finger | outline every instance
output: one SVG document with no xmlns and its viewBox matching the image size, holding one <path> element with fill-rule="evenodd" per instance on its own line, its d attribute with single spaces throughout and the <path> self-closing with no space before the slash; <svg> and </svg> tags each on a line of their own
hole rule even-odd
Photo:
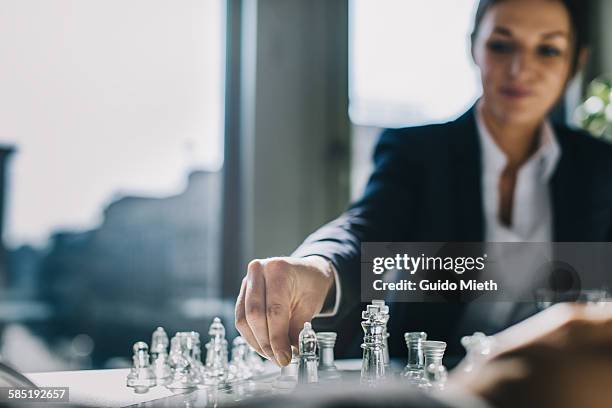
<svg viewBox="0 0 612 408">
<path fill-rule="evenodd" d="M 283 366 L 289 364 L 291 359 L 291 352 L 289 340 L 290 300 L 291 287 L 284 265 L 266 264 L 267 271 L 265 276 L 266 296 L 266 311 L 269 339 L 276 361 Z"/>
<path fill-rule="evenodd" d="M 255 261 L 250 263 L 246 280 L 245 303 L 245 313 L 247 322 L 265 356 L 269 359 L 273 359 L 274 355 L 270 345 L 265 307 L 266 303 L 265 282 L 263 274 L 263 264 L 259 261 Z"/>
<path fill-rule="evenodd" d="M 289 339 L 292 346 L 298 347 L 299 341 L 299 334 L 302 330 L 305 322 L 309 322 L 313 319 L 314 313 L 310 308 L 296 308 L 293 315 L 291 317 L 289 325 Z"/>
<path fill-rule="evenodd" d="M 246 276 L 242 281 L 240 291 L 236 302 L 235 313 L 235 324 L 237 329 L 240 334 L 247 342 L 252 347 L 261 355 L 264 356 L 264 354 L 259 345 L 246 320 L 245 306 L 246 280 Z"/>
</svg>

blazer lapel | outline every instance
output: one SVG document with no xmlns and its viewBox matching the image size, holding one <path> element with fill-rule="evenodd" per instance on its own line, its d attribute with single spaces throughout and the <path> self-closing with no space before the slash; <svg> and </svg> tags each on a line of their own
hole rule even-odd
<svg viewBox="0 0 612 408">
<path fill-rule="evenodd" d="M 475 106 L 451 124 L 454 126 L 450 142 L 451 154 L 451 172 L 448 176 L 453 178 L 451 202 L 454 203 L 454 210 L 456 223 L 455 240 L 462 241 L 480 242 L 484 240 L 484 216 L 482 194 L 482 177 L 481 150 L 475 118 Z"/>
</svg>

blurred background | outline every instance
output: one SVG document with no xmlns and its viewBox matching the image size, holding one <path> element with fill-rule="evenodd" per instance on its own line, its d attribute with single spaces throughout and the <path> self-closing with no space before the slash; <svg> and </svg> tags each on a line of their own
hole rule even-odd
<svg viewBox="0 0 612 408">
<path fill-rule="evenodd" d="M 470 59 L 468 41 L 476 0 L 181 0 L 0 0 L 0 327 L 0 358 L 24 372 L 128 366 L 132 342 L 149 339 L 153 330 L 161 324 L 167 331 L 196 330 L 205 333 L 214 315 L 222 317 L 230 338 L 236 335 L 233 322 L 234 302 L 248 259 L 290 254 L 307 234 L 334 217 L 362 192 L 371 168 L 371 151 L 382 128 L 450 120 L 465 111 L 479 96 L 478 75 Z M 572 86 L 554 115 L 608 138 L 612 133 L 611 83 L 606 73 L 612 72 L 612 38 L 604 31 L 612 13 L 612 1 L 594 0 L 592 62 Z"/>
</svg>

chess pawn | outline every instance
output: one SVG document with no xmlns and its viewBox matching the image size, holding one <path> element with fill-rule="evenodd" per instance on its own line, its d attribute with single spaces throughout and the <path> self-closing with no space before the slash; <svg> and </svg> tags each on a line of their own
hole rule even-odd
<svg viewBox="0 0 612 408">
<path fill-rule="evenodd" d="M 380 382 L 385 380 L 386 375 L 384 361 L 384 328 L 389 316 L 380 310 L 379 306 L 373 305 L 367 305 L 366 310 L 361 313 L 364 320 L 361 324 L 364 331 L 364 341 L 361 346 L 363 350 L 363 354 L 361 374 L 361 382 L 370 386 L 375 386 Z"/>
<path fill-rule="evenodd" d="M 438 389 L 443 389 L 447 378 L 447 371 L 442 362 L 447 343 L 440 341 L 423 341 L 422 346 L 424 355 L 425 375 L 427 382 L 423 384 L 423 388 Z"/>
<path fill-rule="evenodd" d="M 186 350 L 184 350 L 184 342 L 181 333 L 176 333 L 176 335 L 171 339 L 169 361 L 172 373 L 172 377 L 170 382 L 166 384 L 166 387 L 172 390 L 179 390 L 193 388 L 197 386 L 197 374 L 193 372 L 193 368 L 190 361 L 186 355 Z"/>
<path fill-rule="evenodd" d="M 408 361 L 402 372 L 402 376 L 410 383 L 417 385 L 424 379 L 424 356 L 422 346 L 422 342 L 426 340 L 427 334 L 424 332 L 408 332 L 404 334 L 405 341 L 408 351 Z"/>
<path fill-rule="evenodd" d="M 334 353 L 334 348 L 337 336 L 337 333 L 333 332 L 320 332 L 316 334 L 319 350 L 319 363 L 318 367 L 319 373 L 319 378 L 323 381 L 335 381 L 341 379 L 341 375 L 335 364 Z"/>
<path fill-rule="evenodd" d="M 223 382 L 227 379 L 228 369 L 228 346 L 227 341 L 225 338 L 225 329 L 219 318 L 215 317 L 212 322 L 208 332 L 210 339 L 206 346 L 207 352 L 206 356 L 205 379 L 205 384 L 211 385 Z"/>
<path fill-rule="evenodd" d="M 228 370 L 228 378 L 230 381 L 251 379 L 252 373 L 247 361 L 248 349 L 249 349 L 248 344 L 241 336 L 237 336 L 232 343 L 232 348 L 231 359 Z"/>
<path fill-rule="evenodd" d="M 263 373 L 265 369 L 264 362 L 257 352 L 249 345 L 246 359 L 249 366 L 254 375 L 258 375 Z"/>
<path fill-rule="evenodd" d="M 461 343 L 466 350 L 466 356 L 462 365 L 464 372 L 471 372 L 476 364 L 490 354 L 494 346 L 494 339 L 480 332 L 476 332 L 471 336 L 465 336 L 461 338 Z"/>
<path fill-rule="evenodd" d="M 151 346 L 151 357 L 153 369 L 155 373 L 158 385 L 163 385 L 170 381 L 171 381 L 172 374 L 168 359 L 168 352 L 169 340 L 166 332 L 162 327 L 158 327 L 152 335 Z"/>
<path fill-rule="evenodd" d="M 298 378 L 298 383 L 302 384 L 317 383 L 318 381 L 317 368 L 317 339 L 316 334 L 313 329 L 310 322 L 305 322 L 302 330 L 299 335 L 299 355 Z"/>
<path fill-rule="evenodd" d="M 384 352 L 383 356 L 384 360 L 384 364 L 387 372 L 389 370 L 390 366 L 389 350 L 388 343 L 388 339 L 390 335 L 387 330 L 387 322 L 384 326 L 383 338 L 383 342 Z M 372 300 L 371 304 L 379 307 L 380 311 L 384 314 L 389 315 L 389 307 L 386 305 L 384 300 Z M 388 317 L 387 320 L 388 322 Z"/>
<path fill-rule="evenodd" d="M 148 392 L 148 390 L 156 385 L 156 376 L 149 362 L 148 346 L 145 342 L 139 341 L 133 345 L 133 366 L 127 378 L 127 386 L 134 388 L 134 391 L 139 394 Z"/>
</svg>

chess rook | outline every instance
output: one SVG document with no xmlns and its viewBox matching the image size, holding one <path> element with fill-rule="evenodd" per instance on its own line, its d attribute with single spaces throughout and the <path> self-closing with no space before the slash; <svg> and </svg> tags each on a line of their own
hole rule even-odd
<svg viewBox="0 0 612 408">
<path fill-rule="evenodd" d="M 426 340 L 427 336 L 426 332 L 408 332 L 404 334 L 405 341 L 408 351 L 408 361 L 402 372 L 402 377 L 406 378 L 410 383 L 417 384 L 424 378 L 424 357 L 422 345 L 422 342 Z"/>
<path fill-rule="evenodd" d="M 447 371 L 443 364 L 443 358 L 446 347 L 446 343 L 441 341 L 423 341 L 422 345 L 424 357 L 425 371 L 425 377 L 427 381 L 426 387 L 431 388 L 440 389 L 444 387 L 447 376 Z"/>
<path fill-rule="evenodd" d="M 323 381 L 332 381 L 341 379 L 340 373 L 335 364 L 334 353 L 334 348 L 337 336 L 337 333 L 333 332 L 320 332 L 316 334 L 319 350 L 319 362 L 318 366 L 319 374 L 319 378 Z"/>
</svg>

